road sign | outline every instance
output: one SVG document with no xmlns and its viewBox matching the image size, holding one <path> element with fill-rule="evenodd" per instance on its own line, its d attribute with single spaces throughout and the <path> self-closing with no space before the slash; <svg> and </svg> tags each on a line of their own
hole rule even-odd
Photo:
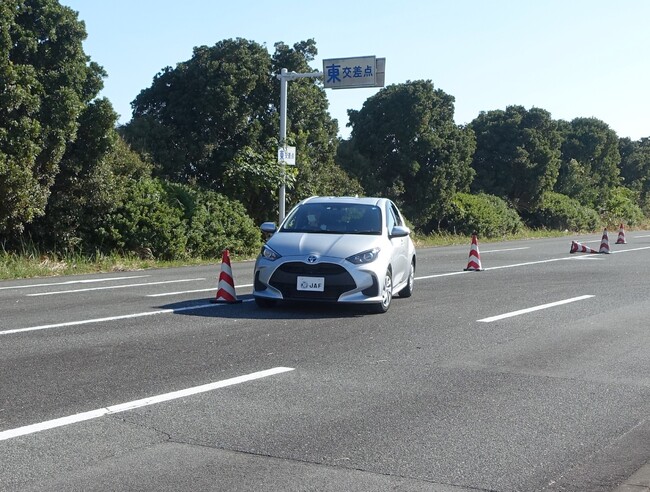
<svg viewBox="0 0 650 492">
<path fill-rule="evenodd" d="M 336 89 L 355 88 L 384 87 L 385 58 L 377 58 L 374 56 L 366 56 L 364 57 L 355 57 L 336 59 L 329 59 L 323 60 L 323 73 L 324 87 Z"/>
<path fill-rule="evenodd" d="M 284 163 L 287 165 L 295 165 L 296 163 L 295 158 L 296 160 L 296 147 L 286 146 L 288 147 L 278 147 L 278 163 Z"/>
</svg>

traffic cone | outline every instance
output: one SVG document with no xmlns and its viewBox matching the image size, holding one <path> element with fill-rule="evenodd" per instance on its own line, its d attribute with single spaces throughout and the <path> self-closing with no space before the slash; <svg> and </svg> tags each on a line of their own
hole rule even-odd
<svg viewBox="0 0 650 492">
<path fill-rule="evenodd" d="M 222 256 L 221 270 L 219 278 L 218 289 L 215 299 L 210 302 L 215 303 L 226 303 L 233 304 L 243 302 L 237 299 L 235 289 L 234 279 L 233 279 L 229 253 L 228 249 L 224 249 Z"/>
<path fill-rule="evenodd" d="M 581 253 L 591 253 L 595 254 L 599 253 L 599 252 L 581 243 L 574 241 L 572 241 L 570 252 L 571 254 L 580 252 Z"/>
<path fill-rule="evenodd" d="M 607 229 L 605 227 L 601 241 L 601 243 L 599 253 L 606 254 L 610 254 L 608 235 Z"/>
<path fill-rule="evenodd" d="M 471 247 L 467 266 L 463 271 L 482 271 L 479 248 L 478 247 L 477 235 L 473 233 L 472 238 Z"/>
<path fill-rule="evenodd" d="M 617 239 L 616 244 L 627 244 L 626 241 L 625 236 L 625 232 L 623 223 L 621 223 L 620 226 Z"/>
</svg>

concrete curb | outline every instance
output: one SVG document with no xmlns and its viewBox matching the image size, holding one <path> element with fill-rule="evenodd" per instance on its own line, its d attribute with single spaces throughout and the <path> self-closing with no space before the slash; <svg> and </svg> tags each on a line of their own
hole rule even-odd
<svg viewBox="0 0 650 492">
<path fill-rule="evenodd" d="M 637 471 L 622 484 L 612 492 L 650 492 L 650 464 L 646 464 Z"/>
</svg>

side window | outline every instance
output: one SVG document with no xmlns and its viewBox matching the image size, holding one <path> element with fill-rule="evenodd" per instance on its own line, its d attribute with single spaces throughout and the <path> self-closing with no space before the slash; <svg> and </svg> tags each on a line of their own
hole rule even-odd
<svg viewBox="0 0 650 492">
<path fill-rule="evenodd" d="M 393 228 L 398 222 L 397 221 L 392 206 L 388 206 L 388 208 L 386 216 L 386 222 L 388 234 L 390 235 Z"/>
<path fill-rule="evenodd" d="M 395 205 L 391 203 L 390 208 L 395 220 L 395 225 L 403 226 L 404 225 L 400 214 Z"/>
</svg>

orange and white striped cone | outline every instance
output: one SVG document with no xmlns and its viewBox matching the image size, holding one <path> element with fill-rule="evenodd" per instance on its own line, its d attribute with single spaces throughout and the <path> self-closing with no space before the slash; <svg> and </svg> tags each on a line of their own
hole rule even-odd
<svg viewBox="0 0 650 492">
<path fill-rule="evenodd" d="M 599 253 L 604 254 L 608 254 L 610 253 L 609 244 L 608 233 L 606 228 L 605 227 L 604 232 L 601 241 L 600 250 L 599 248 Z"/>
<path fill-rule="evenodd" d="M 481 271 L 483 270 L 481 265 L 480 254 L 478 246 L 477 235 L 473 233 L 472 238 L 471 247 L 467 266 L 463 271 Z"/>
<path fill-rule="evenodd" d="M 571 254 L 576 253 L 585 253 L 598 254 L 599 252 L 581 243 L 574 241 L 572 241 L 570 252 Z"/>
<path fill-rule="evenodd" d="M 224 249 L 222 256 L 221 270 L 219 278 L 218 289 L 215 300 L 210 301 L 214 303 L 226 303 L 231 304 L 243 302 L 237 299 L 228 249 Z"/>
<path fill-rule="evenodd" d="M 617 239 L 616 244 L 626 244 L 624 224 L 621 223 L 620 226 Z"/>
</svg>

